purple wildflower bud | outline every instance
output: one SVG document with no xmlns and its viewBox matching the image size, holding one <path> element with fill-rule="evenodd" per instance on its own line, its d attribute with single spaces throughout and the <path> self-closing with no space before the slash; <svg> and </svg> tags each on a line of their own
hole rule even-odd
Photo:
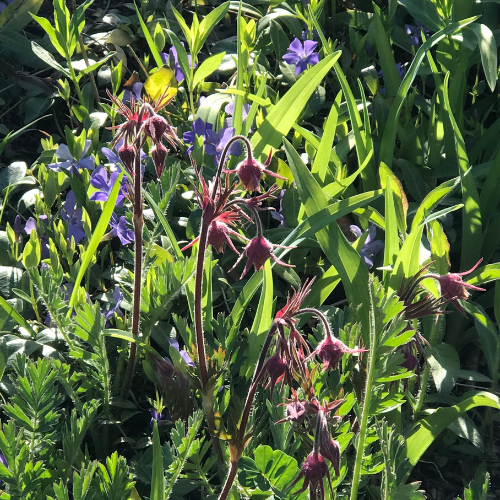
<svg viewBox="0 0 500 500">
<path fill-rule="evenodd" d="M 295 72 L 297 75 L 306 70 L 308 64 L 313 65 L 317 64 L 319 61 L 319 56 L 314 51 L 318 43 L 310 40 L 305 40 L 303 45 L 297 37 L 292 42 L 287 50 L 287 53 L 283 56 L 283 60 L 287 63 L 296 66 Z"/>
<path fill-rule="evenodd" d="M 124 142 L 124 143 L 118 151 L 118 155 L 121 161 L 124 166 L 130 173 L 134 172 L 134 165 L 136 154 L 136 148 L 132 144 L 128 144 Z"/>
<path fill-rule="evenodd" d="M 27 221 L 25 225 L 24 232 L 25 230 L 26 234 L 30 235 L 32 231 L 37 229 L 37 224 L 36 220 L 32 217 L 30 217 Z"/>
<path fill-rule="evenodd" d="M 307 359 L 311 359 L 313 356 L 317 355 L 323 363 L 323 372 L 329 369 L 336 369 L 342 357 L 345 353 L 352 354 L 366 351 L 366 349 L 352 349 L 346 346 L 345 344 L 335 337 L 331 337 L 327 336 L 324 340 L 320 342 L 316 348 Z"/>
<path fill-rule="evenodd" d="M 19 236 L 22 234 L 22 230 L 23 232 L 21 218 L 18 214 L 15 218 L 13 228 L 16 238 L 16 242 L 20 241 L 19 240 Z"/>
<path fill-rule="evenodd" d="M 168 152 L 161 142 L 158 142 L 151 150 L 151 156 L 153 160 L 158 178 L 161 178 L 164 168 L 166 158 Z"/>
</svg>

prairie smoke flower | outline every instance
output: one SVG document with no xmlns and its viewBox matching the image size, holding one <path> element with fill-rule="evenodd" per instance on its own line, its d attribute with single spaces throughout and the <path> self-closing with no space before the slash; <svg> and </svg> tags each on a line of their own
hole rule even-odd
<svg viewBox="0 0 500 500">
<path fill-rule="evenodd" d="M 258 191 L 256 192 L 261 192 L 260 187 L 260 181 L 264 173 L 283 180 L 287 180 L 287 179 L 267 169 L 267 168 L 271 162 L 272 154 L 272 150 L 264 164 L 261 163 L 256 160 L 250 152 L 247 157 L 247 158 L 238 164 L 234 170 L 224 170 L 224 173 L 232 173 L 237 174 L 246 191 L 251 192 Z"/>
<path fill-rule="evenodd" d="M 313 65 L 317 64 L 319 61 L 319 54 L 314 52 L 314 51 L 318 43 L 310 40 L 305 40 L 303 45 L 297 37 L 291 43 L 287 50 L 287 54 L 283 55 L 283 60 L 290 65 L 295 65 L 295 72 L 297 75 L 306 70 L 308 64 Z"/>
<path fill-rule="evenodd" d="M 63 144 L 59 145 L 55 153 L 56 158 L 58 161 L 48 164 L 47 167 L 57 172 L 64 171 L 68 172 L 70 174 L 78 175 L 78 168 L 93 170 L 95 166 L 95 159 L 91 156 L 85 157 L 91 145 L 91 140 L 87 138 L 82 153 L 78 159 L 73 157 L 67 145 Z"/>
<path fill-rule="evenodd" d="M 71 242 L 71 238 L 74 238 L 76 245 L 83 239 L 87 236 L 83 228 L 82 211 L 82 207 L 77 205 L 75 195 L 71 189 L 68 193 L 60 215 L 62 220 L 68 223 L 68 232 L 67 237 Z"/>
<path fill-rule="evenodd" d="M 376 234 L 376 229 L 375 225 L 371 224 L 368 230 L 368 235 L 359 253 L 365 264 L 369 269 L 374 266 L 373 259 L 384 247 L 384 243 L 380 240 L 375 240 Z M 363 235 L 363 231 L 359 227 L 355 225 L 351 225 L 350 228 L 351 232 L 358 238 L 359 238 Z"/>
<path fill-rule="evenodd" d="M 312 452 L 306 459 L 303 464 L 300 472 L 298 476 L 294 481 L 287 489 L 291 488 L 294 485 L 301 479 L 304 478 L 304 480 L 302 488 L 292 493 L 295 495 L 303 492 L 309 489 L 311 495 L 310 498 L 316 498 L 316 493 L 319 485 L 321 492 L 321 499 L 325 500 L 325 490 L 323 480 L 325 476 L 328 478 L 331 494 L 331 498 L 333 498 L 333 489 L 331 484 L 331 480 L 328 467 L 323 457 L 319 454 Z"/>
<path fill-rule="evenodd" d="M 466 300 L 470 296 L 470 292 L 466 289 L 470 289 L 478 291 L 486 291 L 485 289 L 472 285 L 462 280 L 462 276 L 465 276 L 473 272 L 479 265 L 483 261 L 482 257 L 470 270 L 460 273 L 452 273 L 442 276 L 434 274 L 428 274 L 422 277 L 425 278 L 433 278 L 439 282 L 441 290 L 441 296 L 453 303 L 458 310 L 465 316 L 465 312 L 457 299 Z"/>
<path fill-rule="evenodd" d="M 266 388 L 270 386 L 270 390 L 271 396 L 277 383 L 281 382 L 286 376 L 286 382 L 290 387 L 291 383 L 291 378 L 289 369 L 288 364 L 282 357 L 277 354 L 275 354 L 267 360 L 263 368 L 263 372 L 268 374 L 269 378 Z"/>
<path fill-rule="evenodd" d="M 240 278 L 241 280 L 246 274 L 253 264 L 255 271 L 262 269 L 266 261 L 271 257 L 278 264 L 288 267 L 293 267 L 295 266 L 283 262 L 276 257 L 273 252 L 273 248 L 293 248 L 273 244 L 263 236 L 256 236 L 248 243 L 243 252 L 237 260 L 230 272 L 235 269 L 235 268 L 245 256 L 249 259 L 248 260 Z"/>
<path fill-rule="evenodd" d="M 344 354 L 352 354 L 366 351 L 366 349 L 351 349 L 338 339 L 332 335 L 331 336 L 327 335 L 324 340 L 320 342 L 316 348 L 307 359 L 311 359 L 316 354 L 323 363 L 323 372 L 329 369 L 337 369 L 339 362 Z"/>
<path fill-rule="evenodd" d="M 430 30 L 426 27 L 418 20 L 414 20 L 416 24 L 404 24 L 404 30 L 407 35 L 410 35 L 409 45 L 414 46 L 419 45 L 422 40 L 421 35 L 422 29 L 426 38 L 430 35 Z"/>
</svg>

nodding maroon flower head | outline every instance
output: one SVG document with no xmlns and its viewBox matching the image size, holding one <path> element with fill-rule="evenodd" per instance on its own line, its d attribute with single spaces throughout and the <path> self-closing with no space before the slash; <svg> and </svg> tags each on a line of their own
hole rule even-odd
<svg viewBox="0 0 500 500">
<path fill-rule="evenodd" d="M 286 408 L 285 412 L 286 416 L 282 419 L 276 422 L 276 424 L 281 423 L 287 421 L 294 422 L 300 424 L 303 422 L 306 416 L 306 408 L 303 402 L 298 399 L 298 396 L 292 386 L 291 390 L 293 395 L 293 399 L 285 399 L 286 403 L 282 403 L 277 406 L 285 406 Z"/>
<path fill-rule="evenodd" d="M 269 358 L 263 368 L 264 373 L 267 371 L 269 378 L 268 384 L 266 386 L 267 388 L 270 384 L 270 390 L 272 395 L 275 385 L 285 378 L 289 371 L 287 363 L 277 354 Z"/>
<path fill-rule="evenodd" d="M 294 267 L 293 265 L 287 264 L 281 261 L 273 254 L 273 250 L 275 247 L 284 248 L 294 248 L 292 247 L 286 247 L 279 245 L 275 245 L 273 244 L 263 236 L 256 236 L 248 243 L 243 252 L 237 260 L 230 272 L 237 266 L 244 256 L 248 257 L 247 263 L 240 278 L 241 280 L 246 274 L 253 264 L 256 271 L 262 269 L 265 263 L 270 257 L 279 264 L 288 267 Z"/>
<path fill-rule="evenodd" d="M 309 293 L 314 282 L 315 278 L 305 281 L 304 284 L 294 291 L 293 295 L 287 297 L 287 301 L 284 307 L 275 314 L 275 322 L 285 325 L 290 329 L 297 323 L 298 319 L 292 316 L 301 308 L 304 301 Z"/>
<path fill-rule="evenodd" d="M 340 447 L 338 442 L 332 439 L 328 427 L 328 423 L 324 411 L 319 411 L 317 415 L 318 420 L 316 430 L 316 432 L 320 435 L 316 437 L 319 442 L 319 451 L 323 457 L 327 459 L 331 462 L 337 476 L 340 474 Z"/>
<path fill-rule="evenodd" d="M 324 340 L 320 342 L 315 350 L 310 354 L 309 359 L 315 355 L 319 357 L 323 363 L 323 372 L 329 369 L 336 369 L 343 354 L 347 353 L 351 354 L 354 353 L 365 352 L 367 349 L 352 349 L 343 344 L 340 340 L 333 336 L 327 336 Z"/>
<path fill-rule="evenodd" d="M 163 172 L 166 158 L 168 152 L 161 142 L 158 142 L 151 150 L 151 156 L 153 160 L 158 178 L 160 178 Z"/>
<path fill-rule="evenodd" d="M 122 146 L 118 151 L 118 155 L 121 161 L 124 166 L 130 173 L 134 173 L 134 165 L 136 154 L 136 148 L 132 144 L 128 144 L 124 141 Z"/>
<path fill-rule="evenodd" d="M 283 180 L 287 180 L 287 179 L 267 169 L 271 161 L 272 155 L 272 151 L 264 164 L 258 162 L 250 153 L 244 160 L 238 164 L 234 170 L 224 170 L 225 173 L 236 173 L 243 184 L 245 190 L 251 192 L 257 191 L 260 192 L 260 181 L 264 173 Z"/>
<path fill-rule="evenodd" d="M 309 488 L 310 494 L 310 498 L 316 498 L 316 492 L 319 485 L 321 492 L 321 499 L 325 500 L 325 495 L 323 479 L 326 476 L 329 482 L 331 494 L 333 499 L 333 491 L 329 472 L 327 464 L 322 456 L 313 452 L 307 457 L 302 466 L 301 471 L 298 476 L 288 488 L 287 486 L 287 490 L 295 485 L 300 479 L 304 478 L 303 487 L 292 494 L 298 494 L 304 492 Z"/>
<path fill-rule="evenodd" d="M 447 299 L 454 304 L 457 309 L 465 316 L 465 312 L 460 304 L 459 305 L 458 299 L 465 300 L 470 296 L 470 292 L 466 289 L 470 289 L 480 291 L 485 291 L 485 289 L 475 286 L 463 281 L 461 277 L 472 273 L 479 265 L 483 261 L 482 257 L 470 270 L 460 273 L 452 273 L 442 276 L 431 274 L 426 275 L 425 277 L 431 277 L 437 280 L 440 284 L 441 294 L 444 299 Z"/>
<path fill-rule="evenodd" d="M 235 247 L 229 236 L 230 232 L 236 233 L 231 230 L 227 223 L 216 219 L 210 225 L 208 231 L 208 236 L 207 238 L 208 244 L 212 245 L 218 253 L 222 253 L 226 244 L 235 252 L 238 254 L 240 253 Z"/>
<path fill-rule="evenodd" d="M 155 113 L 153 113 L 146 119 L 143 125 L 144 132 L 146 136 L 151 137 L 154 142 L 156 143 L 160 142 L 165 132 L 169 126 L 165 119 L 161 116 Z"/>
</svg>

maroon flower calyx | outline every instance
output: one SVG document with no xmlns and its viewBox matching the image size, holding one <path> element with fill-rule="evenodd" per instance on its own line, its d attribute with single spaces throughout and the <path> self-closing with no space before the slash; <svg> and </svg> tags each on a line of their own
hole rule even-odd
<svg viewBox="0 0 500 500">
<path fill-rule="evenodd" d="M 287 421 L 294 422 L 298 424 L 302 423 L 306 416 L 306 409 L 303 401 L 300 401 L 296 392 L 292 386 L 291 390 L 293 395 L 293 399 L 285 399 L 286 403 L 282 403 L 277 406 L 285 406 L 285 417 L 276 422 L 276 424 L 282 423 Z"/>
<path fill-rule="evenodd" d="M 287 487 L 285 491 L 291 488 L 299 481 L 303 478 L 304 480 L 302 488 L 292 493 L 297 494 L 304 492 L 309 488 L 311 498 L 316 498 L 316 492 L 319 485 L 321 492 L 321 499 L 325 500 L 325 490 L 323 482 L 325 475 L 328 479 L 331 494 L 331 498 L 333 498 L 333 490 L 330 476 L 327 464 L 322 456 L 313 452 L 307 457 L 302 466 L 301 471 L 298 476 L 291 485 Z"/>
<path fill-rule="evenodd" d="M 243 185 L 245 190 L 251 192 L 257 191 L 260 192 L 260 181 L 264 173 L 283 180 L 287 180 L 287 178 L 279 175 L 267 169 L 271 162 L 272 154 L 271 150 L 267 159 L 263 164 L 257 161 L 250 152 L 244 160 L 238 164 L 234 170 L 224 170 L 225 173 L 235 173 L 239 178 Z"/>
<path fill-rule="evenodd" d="M 263 236 L 256 236 L 249 242 L 231 270 L 229 272 L 235 269 L 242 259 L 246 256 L 248 260 L 240 278 L 241 280 L 246 274 L 253 264 L 255 271 L 262 269 L 266 261 L 271 257 L 278 264 L 288 267 L 294 267 L 293 265 L 287 264 L 278 259 L 273 252 L 275 247 L 289 249 L 294 247 L 289 247 L 273 244 Z"/>
<path fill-rule="evenodd" d="M 329 369 L 337 369 L 339 362 L 344 354 L 350 354 L 362 352 L 366 352 L 366 349 L 352 349 L 348 347 L 342 342 L 334 336 L 326 336 L 326 338 L 318 344 L 317 348 L 312 352 L 308 359 L 312 358 L 316 354 L 323 363 L 323 372 Z"/>
<path fill-rule="evenodd" d="M 447 299 L 454 304 L 457 309 L 465 316 L 465 312 L 464 310 L 458 301 L 458 299 L 467 300 L 471 293 L 466 289 L 470 289 L 478 291 L 486 291 L 485 289 L 475 286 L 463 281 L 461 277 L 472 273 L 479 265 L 483 261 L 482 257 L 470 270 L 460 273 L 452 273 L 442 276 L 434 274 L 428 274 L 424 277 L 429 277 L 435 279 L 440 283 L 441 295 L 444 299 Z"/>
<path fill-rule="evenodd" d="M 166 157 L 168 152 L 161 142 L 158 142 L 151 150 L 151 154 L 158 178 L 161 178 L 164 168 Z"/>
<path fill-rule="evenodd" d="M 124 140 L 123 144 L 118 151 L 118 155 L 122 163 L 127 170 L 132 174 L 134 174 L 134 164 L 136 157 L 137 152 L 135 146 L 131 144 L 127 144 L 127 140 Z"/>
<path fill-rule="evenodd" d="M 322 409 L 317 415 L 318 423 L 317 421 L 316 432 L 320 434 L 314 437 L 319 443 L 319 451 L 323 457 L 327 459 L 331 462 L 337 477 L 340 473 L 340 447 L 338 442 L 332 439 L 328 428 L 328 424 L 325 413 Z"/>
<path fill-rule="evenodd" d="M 292 295 L 287 297 L 287 301 L 284 307 L 276 313 L 274 321 L 284 325 L 291 329 L 298 321 L 298 318 L 294 318 L 293 315 L 301 308 L 304 301 L 309 293 L 314 282 L 315 278 L 305 281 L 303 285 L 296 289 Z"/>
<path fill-rule="evenodd" d="M 269 376 L 269 380 L 266 387 L 270 386 L 270 391 L 272 395 L 275 385 L 283 380 L 288 374 L 288 366 L 286 362 L 279 356 L 276 354 L 269 358 L 262 369 L 265 374 L 266 371 Z"/>
</svg>

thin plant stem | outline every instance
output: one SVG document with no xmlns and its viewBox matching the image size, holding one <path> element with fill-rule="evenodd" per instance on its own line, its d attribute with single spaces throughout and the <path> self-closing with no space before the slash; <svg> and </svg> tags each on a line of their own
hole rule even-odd
<svg viewBox="0 0 500 500">
<path fill-rule="evenodd" d="M 142 178 L 140 155 L 140 145 L 138 146 L 134 164 L 135 175 L 134 176 L 134 193 L 133 216 L 135 254 L 134 279 L 133 307 L 132 318 L 132 335 L 137 336 L 139 332 L 142 276 L 142 241 L 144 220 L 143 217 L 143 204 L 141 188 L 141 176 Z M 122 396 L 126 398 L 130 389 L 134 370 L 137 346 L 134 341 L 130 346 L 129 358 L 122 392 Z"/>
<path fill-rule="evenodd" d="M 79 101 L 82 106 L 86 106 L 85 105 L 82 92 L 80 87 L 78 81 L 77 77 L 72 65 L 70 56 L 69 58 L 68 56 L 67 59 L 68 68 L 70 72 L 71 80 L 72 80 L 75 87 L 78 98 Z"/>
<path fill-rule="evenodd" d="M 258 384 L 264 373 L 263 369 L 266 356 L 277 328 L 277 324 L 273 322 L 261 351 L 254 373 L 240 423 L 237 439 L 238 445 L 242 448 L 239 450 L 240 454 L 243 450 L 245 433 L 250 413 Z M 232 487 L 238 468 L 238 463 L 239 457 L 235 457 L 238 459 L 231 459 L 230 469 L 223 489 L 219 497 L 219 500 L 226 500 Z"/>
</svg>

